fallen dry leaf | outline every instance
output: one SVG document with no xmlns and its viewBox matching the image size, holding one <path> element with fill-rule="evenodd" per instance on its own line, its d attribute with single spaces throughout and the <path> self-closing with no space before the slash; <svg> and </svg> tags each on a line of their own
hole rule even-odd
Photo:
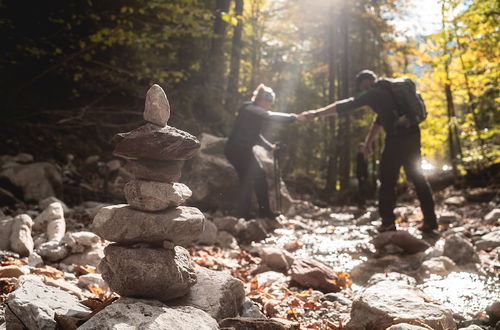
<svg viewBox="0 0 500 330">
<path fill-rule="evenodd" d="M 53 267 L 46 265 L 40 268 L 30 267 L 30 272 L 33 274 L 52 278 L 53 279 L 58 279 L 63 277 L 64 273 L 61 271 Z"/>
</svg>

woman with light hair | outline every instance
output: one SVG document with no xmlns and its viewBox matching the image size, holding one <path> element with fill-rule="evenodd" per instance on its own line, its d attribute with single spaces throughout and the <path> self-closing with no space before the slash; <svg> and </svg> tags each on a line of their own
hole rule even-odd
<svg viewBox="0 0 500 330">
<path fill-rule="evenodd" d="M 269 150 L 275 150 L 276 146 L 271 143 L 264 138 L 261 133 L 264 125 L 270 122 L 279 123 L 290 123 L 296 120 L 296 114 L 283 113 L 270 111 L 274 103 L 275 97 L 275 92 L 270 88 L 261 83 L 254 92 L 250 102 L 244 103 L 239 109 L 233 128 L 226 145 L 225 150 L 226 157 L 236 170 L 240 181 L 240 188 L 238 192 L 234 216 L 241 217 L 247 219 L 251 219 L 251 202 L 252 190 L 255 190 L 256 195 L 259 207 L 259 216 L 265 218 L 273 219 L 279 214 L 273 213 L 270 207 L 268 188 L 265 172 L 253 152 L 253 146 L 259 144 Z"/>
</svg>

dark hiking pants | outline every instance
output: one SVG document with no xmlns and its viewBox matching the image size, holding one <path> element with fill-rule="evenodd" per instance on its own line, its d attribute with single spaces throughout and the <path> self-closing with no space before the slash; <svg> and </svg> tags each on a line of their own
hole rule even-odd
<svg viewBox="0 0 500 330">
<path fill-rule="evenodd" d="M 421 170 L 421 154 L 420 131 L 408 135 L 396 136 L 388 136 L 386 139 L 380 167 L 380 176 L 381 184 L 379 192 L 379 212 L 384 225 L 394 224 L 395 217 L 394 212 L 396 201 L 395 188 L 399 175 L 401 166 L 403 167 L 407 177 L 413 184 L 417 195 L 424 218 L 424 223 L 432 226 L 436 224 L 436 218 L 431 188 Z"/>
<path fill-rule="evenodd" d="M 234 167 L 238 175 L 240 183 L 240 188 L 236 197 L 236 201 L 235 216 L 249 219 L 251 216 L 251 210 L 252 190 L 254 190 L 258 201 L 260 215 L 267 215 L 271 213 L 268 190 L 268 185 L 265 172 L 261 166 L 252 150 L 244 149 L 234 150 L 230 149 L 226 151 L 226 156 L 229 161 Z"/>
</svg>

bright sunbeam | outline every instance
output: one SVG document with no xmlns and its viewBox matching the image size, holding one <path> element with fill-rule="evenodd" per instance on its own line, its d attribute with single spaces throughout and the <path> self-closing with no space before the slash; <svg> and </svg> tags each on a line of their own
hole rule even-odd
<svg viewBox="0 0 500 330">
<path fill-rule="evenodd" d="M 411 0 L 407 15 L 403 17 L 398 17 L 394 19 L 394 26 L 396 30 L 412 36 L 431 34 L 440 28 L 441 20 L 441 8 L 439 2 L 434 0 Z"/>
<path fill-rule="evenodd" d="M 424 158 L 421 162 L 421 169 L 426 172 L 429 172 L 433 170 L 434 169 L 434 165 L 427 160 L 425 159 Z"/>
</svg>

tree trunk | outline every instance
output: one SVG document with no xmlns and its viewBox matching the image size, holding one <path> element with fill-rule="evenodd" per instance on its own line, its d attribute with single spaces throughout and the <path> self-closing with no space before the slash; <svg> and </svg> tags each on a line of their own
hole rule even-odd
<svg viewBox="0 0 500 330">
<path fill-rule="evenodd" d="M 210 48 L 204 63 L 203 74 L 203 90 L 200 104 L 196 104 L 200 109 L 201 119 L 205 125 L 210 122 L 210 132 L 223 133 L 225 124 L 225 114 L 223 110 L 224 80 L 224 46 L 227 24 L 222 17 L 223 13 L 227 13 L 229 9 L 229 0 L 216 0 L 215 15 L 215 19 L 213 27 L 214 36 L 211 40 Z"/>
<path fill-rule="evenodd" d="M 232 113 L 236 111 L 236 108 L 240 102 L 240 99 L 238 91 L 239 81 L 239 75 L 241 55 L 242 45 L 242 41 L 243 19 L 242 19 L 244 4 L 244 0 L 235 0 L 235 7 L 234 14 L 237 20 L 237 25 L 234 27 L 232 41 L 232 49 L 231 54 L 230 71 L 228 77 L 227 92 L 225 106 L 228 113 Z"/>
<path fill-rule="evenodd" d="M 350 168 L 350 144 L 351 140 L 350 127 L 350 115 L 346 115 L 340 118 L 340 138 L 342 141 L 340 152 L 340 187 L 341 191 L 345 191 L 349 188 Z M 341 95 L 342 99 L 349 97 L 349 81 L 350 83 L 349 70 L 349 7 L 348 0 L 344 0 L 344 4 L 342 10 L 341 33 L 343 37 L 342 77 L 342 88 Z"/>
<path fill-rule="evenodd" d="M 335 191 L 337 187 L 338 169 L 337 127 L 337 119 L 335 115 L 329 118 L 329 128 L 331 140 L 329 142 L 330 148 L 329 153 L 326 182 L 325 191 L 328 195 Z M 329 100 L 329 104 L 335 101 L 335 83 L 336 79 L 335 70 L 335 46 L 334 48 L 335 40 L 335 18 L 333 6 L 330 6 L 330 16 L 328 28 L 328 54 L 329 86 L 328 90 Z"/>
<path fill-rule="evenodd" d="M 455 111 L 453 98 L 449 74 L 449 61 L 451 63 L 452 55 L 448 48 L 449 39 L 446 26 L 445 13 L 445 1 L 442 4 L 442 23 L 443 45 L 443 52 L 449 56 L 444 61 L 444 67 L 446 82 L 444 87 L 446 100 L 448 121 L 448 139 L 450 160 L 455 178 L 456 179 L 458 175 L 457 165 L 459 152 L 461 153 L 457 129 L 455 121 Z"/>
<path fill-rule="evenodd" d="M 259 69 L 260 65 L 261 49 L 260 39 L 261 41 L 262 27 L 260 21 L 261 10 L 260 1 L 252 0 L 251 3 L 251 15 L 249 19 L 250 24 L 252 28 L 252 32 L 250 40 L 251 47 L 250 52 L 251 74 L 249 84 L 249 90 L 252 90 L 257 87 L 258 81 L 257 83 Z"/>
</svg>

